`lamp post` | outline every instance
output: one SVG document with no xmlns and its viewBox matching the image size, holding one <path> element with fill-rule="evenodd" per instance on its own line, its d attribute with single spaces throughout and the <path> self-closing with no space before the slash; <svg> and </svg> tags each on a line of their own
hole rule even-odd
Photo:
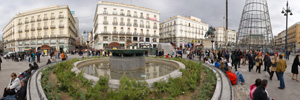
<svg viewBox="0 0 300 100">
<path fill-rule="evenodd" d="M 283 8 L 282 12 L 280 13 L 284 14 L 285 17 L 286 15 L 286 30 L 285 43 L 285 51 L 287 54 L 287 40 L 288 26 L 288 17 L 289 13 L 290 15 L 294 15 L 293 14 L 289 6 L 288 7 L 288 2 L 287 0 L 286 8 Z"/>
<path fill-rule="evenodd" d="M 212 35 L 212 41 L 211 39 L 212 45 L 212 51 L 213 49 L 213 45 L 214 39 L 214 35 Z"/>
</svg>

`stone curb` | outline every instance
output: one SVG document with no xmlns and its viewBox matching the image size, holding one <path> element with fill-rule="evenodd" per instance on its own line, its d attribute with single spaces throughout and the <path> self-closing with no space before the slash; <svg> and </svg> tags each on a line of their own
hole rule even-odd
<svg viewBox="0 0 300 100">
<path fill-rule="evenodd" d="M 159 61 L 163 61 L 162 60 L 170 63 L 174 64 L 174 63 L 179 65 L 179 67 L 180 68 L 174 71 L 169 74 L 159 77 L 151 79 L 144 80 L 148 83 L 150 89 L 151 87 L 152 89 L 152 85 L 157 81 L 162 80 L 168 81 L 169 77 L 175 78 L 177 77 L 181 77 L 183 73 L 178 70 L 181 69 L 185 69 L 185 65 L 180 62 L 172 60 L 164 59 L 159 59 Z M 73 65 L 75 66 L 70 70 L 72 71 L 76 73 L 76 74 L 80 73 L 80 71 L 77 66 L 78 66 L 78 64 L 88 61 L 99 60 L 106 60 L 104 59 L 108 60 L 108 58 L 100 58 L 96 59 L 91 59 L 75 62 Z M 120 82 L 119 80 L 114 79 L 110 79 L 109 82 L 109 87 L 115 89 L 119 88 Z M 99 78 L 85 73 L 83 73 L 83 75 L 86 79 L 96 82 L 100 79 Z M 152 58 L 145 58 L 148 60 L 155 60 L 153 59 L 157 60 L 158 59 Z"/>
<path fill-rule="evenodd" d="M 216 75 L 217 80 L 216 82 L 216 86 L 213 97 L 212 96 L 211 100 L 234 100 L 234 96 L 232 88 L 232 85 L 228 78 L 221 70 L 216 68 L 213 66 L 205 64 L 202 64 L 206 67 L 212 70 Z"/>
</svg>

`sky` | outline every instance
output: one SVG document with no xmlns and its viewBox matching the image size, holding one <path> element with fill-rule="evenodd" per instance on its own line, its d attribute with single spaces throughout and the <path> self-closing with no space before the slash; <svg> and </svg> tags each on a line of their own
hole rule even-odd
<svg viewBox="0 0 300 100">
<path fill-rule="evenodd" d="M 226 10 L 225 0 L 103 0 L 108 1 L 128 4 L 132 4 L 138 6 L 149 8 L 156 10 L 160 12 L 160 20 L 161 22 L 173 16 L 179 15 L 184 16 L 194 16 L 199 18 L 210 26 L 217 27 L 225 27 L 225 20 L 222 18 L 226 15 L 225 8 Z M 75 11 L 75 16 L 79 18 L 79 25 L 81 33 L 86 30 L 91 31 L 93 27 L 93 18 L 95 13 L 97 2 L 99 0 L 1 0 L 0 7 L 0 27 L 1 31 L 0 35 L 2 38 L 2 31 L 5 26 L 17 13 L 49 6 L 58 5 L 68 5 L 71 11 Z M 275 36 L 283 30 L 285 30 L 285 17 L 281 13 L 282 9 L 286 6 L 286 0 L 268 0 L 268 3 L 271 21 L 273 34 Z M 240 21 L 244 5 L 246 0 L 229 0 L 229 28 L 238 31 Z M 289 4 L 294 15 L 289 17 L 289 26 L 290 26 L 300 21 L 300 0 L 289 0 Z"/>
</svg>

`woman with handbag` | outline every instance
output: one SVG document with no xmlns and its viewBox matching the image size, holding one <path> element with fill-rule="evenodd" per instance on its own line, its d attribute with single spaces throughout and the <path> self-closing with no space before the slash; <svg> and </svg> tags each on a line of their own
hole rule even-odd
<svg viewBox="0 0 300 100">
<path fill-rule="evenodd" d="M 276 73 L 277 67 L 276 68 L 277 64 L 277 56 L 276 54 L 274 58 L 272 58 L 272 64 L 270 69 L 271 69 L 270 75 L 270 79 L 271 81 L 274 73 L 274 71 L 276 75 L 278 80 L 279 80 L 279 77 L 277 71 Z"/>
<path fill-rule="evenodd" d="M 262 56 L 258 55 L 257 55 L 255 59 L 257 68 L 256 71 L 257 73 L 257 70 L 259 74 L 261 70 L 262 60 Z"/>
</svg>

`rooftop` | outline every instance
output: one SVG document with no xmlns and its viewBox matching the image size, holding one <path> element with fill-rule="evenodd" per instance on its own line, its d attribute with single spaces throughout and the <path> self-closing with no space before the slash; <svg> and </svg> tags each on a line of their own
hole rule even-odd
<svg viewBox="0 0 300 100">
<path fill-rule="evenodd" d="M 142 7 L 137 6 L 128 4 L 118 3 L 114 2 L 102 1 L 98 1 L 98 4 L 105 4 L 110 5 L 123 6 L 134 8 L 135 8 L 147 11 L 155 13 L 158 13 L 159 15 L 159 11 L 153 9 Z"/>
</svg>

